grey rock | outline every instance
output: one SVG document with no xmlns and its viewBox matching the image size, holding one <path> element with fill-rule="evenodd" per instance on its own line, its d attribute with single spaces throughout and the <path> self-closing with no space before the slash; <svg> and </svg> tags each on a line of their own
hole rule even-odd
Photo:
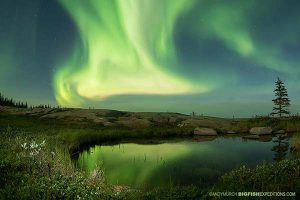
<svg viewBox="0 0 300 200">
<path fill-rule="evenodd" d="M 257 135 L 267 135 L 272 134 L 272 128 L 270 127 L 254 127 L 252 128 L 251 128 L 249 132 L 252 134 Z"/>
<path fill-rule="evenodd" d="M 236 134 L 236 132 L 231 130 L 229 130 L 225 132 L 227 133 L 225 134 Z"/>
<path fill-rule="evenodd" d="M 197 128 L 199 127 L 195 128 L 194 133 L 194 135 L 203 136 L 216 136 L 218 135 L 216 131 L 216 130 L 209 128 Z"/>
</svg>

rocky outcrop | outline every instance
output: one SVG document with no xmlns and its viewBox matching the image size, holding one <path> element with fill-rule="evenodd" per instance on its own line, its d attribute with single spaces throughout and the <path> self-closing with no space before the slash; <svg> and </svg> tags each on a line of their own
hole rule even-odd
<svg viewBox="0 0 300 200">
<path fill-rule="evenodd" d="M 249 132 L 252 134 L 257 135 L 267 135 L 272 134 L 272 128 L 270 127 L 254 127 L 252 128 L 251 128 Z"/>
<path fill-rule="evenodd" d="M 197 128 L 199 127 L 195 128 L 194 133 L 194 135 L 201 136 L 216 136 L 218 135 L 216 131 L 216 130 L 209 128 Z"/>
<path fill-rule="evenodd" d="M 149 127 L 151 123 L 150 124 L 149 120 L 145 119 L 140 119 L 132 117 L 121 121 L 117 121 L 114 123 L 119 124 L 120 124 L 127 127 L 134 128 L 145 128 Z"/>
</svg>

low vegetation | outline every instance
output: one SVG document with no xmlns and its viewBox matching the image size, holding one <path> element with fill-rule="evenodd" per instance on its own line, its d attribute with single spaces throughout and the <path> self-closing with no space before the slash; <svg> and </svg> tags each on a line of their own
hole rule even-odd
<svg viewBox="0 0 300 200">
<path fill-rule="evenodd" d="M 281 192 L 300 191 L 300 162 L 299 158 L 294 160 L 283 160 L 277 163 L 267 164 L 263 164 L 259 165 L 254 168 L 248 168 L 244 166 L 234 170 L 222 176 L 219 182 L 213 187 L 212 191 L 230 191 L 234 192 L 245 191 L 251 191 L 256 192 L 260 191 L 277 192 Z"/>
<path fill-rule="evenodd" d="M 260 165 L 253 169 L 244 167 L 235 170 L 221 177 L 219 182 L 215 185 L 209 186 L 206 188 L 201 188 L 194 186 L 177 186 L 171 184 L 163 188 L 141 189 L 137 189 L 121 186 L 117 186 L 111 185 L 105 181 L 105 174 L 100 167 L 90 174 L 74 168 L 68 152 L 76 150 L 76 147 L 96 141 L 102 142 L 110 140 L 117 140 L 121 138 L 140 137 L 167 137 L 181 135 L 181 131 L 173 132 L 172 128 L 165 127 L 160 130 L 148 129 L 147 131 L 137 130 L 133 132 L 129 129 L 121 131 L 114 129 L 109 130 L 103 129 L 95 133 L 95 129 L 85 130 L 77 128 L 72 129 L 67 126 L 62 126 L 58 123 L 55 127 L 51 126 L 51 121 L 34 126 L 24 119 L 16 117 L 14 121 L 8 120 L 14 125 L 10 126 L 4 125 L 5 119 L 2 117 L 0 143 L 0 181 L 1 185 L 0 194 L 0 199 L 200 199 L 212 199 L 208 194 L 213 191 L 299 191 L 300 165 L 300 160 L 285 160 L 271 165 L 267 164 Z M 300 143 L 295 136 L 294 143 Z"/>
<path fill-rule="evenodd" d="M 286 160 L 273 164 L 266 164 L 260 165 L 253 169 L 242 167 L 231 172 L 221 177 L 220 181 L 214 186 L 210 188 L 199 188 L 195 186 L 178 186 L 170 185 L 165 188 L 156 188 L 145 191 L 118 186 L 109 185 L 105 180 L 105 175 L 101 169 L 96 170 L 89 174 L 74 168 L 71 161 L 68 153 L 62 144 L 53 137 L 47 134 L 38 136 L 31 133 L 13 129 L 9 127 L 1 133 L 1 146 L 0 177 L 1 181 L 0 198 L 3 199 L 163 199 L 197 199 L 201 197 L 209 199 L 208 192 L 213 191 L 300 191 L 300 184 L 299 180 L 300 176 L 300 160 Z"/>
<path fill-rule="evenodd" d="M 196 186 L 190 186 L 180 187 L 171 185 L 165 188 L 157 188 L 146 191 L 138 190 L 120 186 L 114 186 L 105 182 L 105 175 L 100 168 L 89 174 L 74 168 L 68 152 L 62 143 L 50 134 L 42 134 L 27 132 L 20 130 L 14 129 L 9 126 L 4 130 L 1 131 L 0 166 L 0 199 L 159 199 L 163 198 L 176 199 L 188 199 L 199 198 L 200 192 Z"/>
</svg>

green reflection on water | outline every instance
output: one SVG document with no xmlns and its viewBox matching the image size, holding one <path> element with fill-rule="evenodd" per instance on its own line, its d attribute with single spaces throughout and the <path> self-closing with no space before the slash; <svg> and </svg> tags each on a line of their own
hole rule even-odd
<svg viewBox="0 0 300 200">
<path fill-rule="evenodd" d="M 91 152 L 85 151 L 81 154 L 79 158 L 80 166 L 90 171 L 94 169 L 96 165 L 103 165 L 106 170 L 106 178 L 112 182 L 117 183 L 135 185 L 143 184 L 152 173 L 158 168 L 162 167 L 168 163 L 175 160 L 179 160 L 185 156 L 189 154 L 192 149 L 184 143 L 168 143 L 153 145 L 143 145 L 131 143 L 123 144 L 109 146 L 97 146 L 89 150 Z M 203 152 L 207 147 L 203 146 Z"/>
<path fill-rule="evenodd" d="M 244 140 L 238 137 L 219 137 L 216 139 L 212 138 L 199 142 L 190 140 L 172 141 L 160 144 L 144 144 L 126 143 L 114 145 L 110 145 L 96 146 L 80 154 L 78 160 L 78 166 L 88 171 L 92 171 L 97 166 L 102 166 L 105 171 L 106 178 L 109 183 L 115 184 L 137 186 L 156 185 L 166 185 L 171 181 L 175 183 L 203 185 L 211 183 L 217 180 L 217 178 L 226 172 L 238 166 L 243 165 L 254 166 L 264 161 L 269 162 L 273 162 L 278 154 L 275 150 L 277 138 L 262 141 Z M 290 155 L 286 153 L 283 156 L 287 157 Z M 284 141 L 288 143 L 288 139 Z"/>
</svg>

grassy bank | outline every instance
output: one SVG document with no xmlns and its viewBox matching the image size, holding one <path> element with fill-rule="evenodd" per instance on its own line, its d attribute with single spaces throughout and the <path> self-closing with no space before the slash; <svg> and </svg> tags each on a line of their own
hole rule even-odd
<svg viewBox="0 0 300 200">
<path fill-rule="evenodd" d="M 30 116 L 24 115 L 16 115 L 4 113 L 0 114 L 0 130 L 5 129 L 8 125 L 22 129 L 24 131 L 29 131 L 57 137 L 65 143 L 71 150 L 75 150 L 82 146 L 88 145 L 92 143 L 98 143 L 114 141 L 124 139 L 130 139 L 161 138 L 187 136 L 192 135 L 195 127 L 206 127 L 215 129 L 220 134 L 227 134 L 228 131 L 235 132 L 241 134 L 247 134 L 252 127 L 266 126 L 270 126 L 275 130 L 286 130 L 286 132 L 300 132 L 300 116 L 294 116 L 286 118 L 275 118 L 258 116 L 250 119 L 226 119 L 202 117 L 191 117 L 185 116 L 181 118 L 176 118 L 171 122 L 163 117 L 161 118 L 156 116 L 160 116 L 163 114 L 155 114 L 156 118 L 156 122 L 146 127 L 134 126 L 127 126 L 123 124 L 119 124 L 116 126 L 107 126 L 87 120 L 80 121 L 46 118 L 44 118 L 39 115 Z M 108 119 L 121 115 L 110 111 L 107 117 Z M 142 119 L 142 115 L 138 117 Z"/>
<path fill-rule="evenodd" d="M 192 136 L 194 128 L 189 126 L 179 128 L 179 127 L 168 124 L 160 126 L 152 126 L 145 128 L 134 128 L 122 126 L 114 127 L 104 127 L 91 122 L 81 123 L 69 123 L 67 124 L 58 120 L 50 119 L 42 119 L 35 117 L 8 115 L 0 115 L 0 130 L 5 130 L 9 126 L 13 127 L 16 129 L 20 129 L 24 132 L 29 132 L 33 135 L 39 137 L 42 135 L 47 137 L 54 138 L 66 147 L 71 152 L 75 152 L 82 147 L 98 143 L 112 142 L 124 139 L 151 139 L 149 138 L 161 139 L 173 137 L 183 137 Z"/>
</svg>

